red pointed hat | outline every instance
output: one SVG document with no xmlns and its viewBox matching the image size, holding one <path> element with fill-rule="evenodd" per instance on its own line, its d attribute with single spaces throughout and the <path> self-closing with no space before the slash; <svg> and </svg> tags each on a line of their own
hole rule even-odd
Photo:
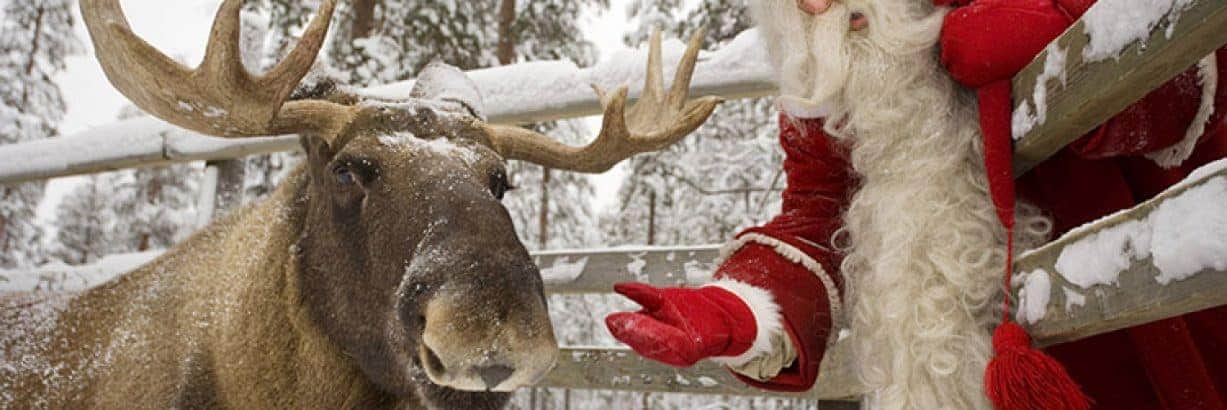
<svg viewBox="0 0 1227 410">
<path fill-rule="evenodd" d="M 958 7 L 945 17 L 941 38 L 941 60 L 954 79 L 964 85 L 977 90 L 980 122 L 990 194 L 1000 221 L 1007 231 L 1007 253 L 1004 280 L 1007 289 L 1011 289 L 1015 192 L 1012 158 L 1013 148 L 1011 133 L 1011 79 L 1036 55 L 1073 22 L 1052 0 L 934 0 L 935 5 Z M 1060 364 L 1032 345 L 1031 338 L 1010 316 L 1010 298 L 1008 294 L 1003 303 L 1003 319 L 992 337 L 995 355 L 986 368 L 985 391 L 998 410 L 1051 409 L 1083 410 L 1089 408 L 1089 400 Z"/>
</svg>

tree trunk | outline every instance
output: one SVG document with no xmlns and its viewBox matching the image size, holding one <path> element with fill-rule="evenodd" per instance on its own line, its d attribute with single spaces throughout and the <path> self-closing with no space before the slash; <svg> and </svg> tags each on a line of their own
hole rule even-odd
<svg viewBox="0 0 1227 410">
<path fill-rule="evenodd" d="M 7 233 L 7 220 L 4 214 L 0 213 L 0 252 L 7 253 L 9 248 L 8 245 L 9 239 Z M 0 190 L 2 190 L 3 194 L 0 198 L 6 203 L 15 188 L 10 188 L 6 186 L 0 186 Z M 0 260 L 0 266 L 3 266 L 3 260 Z"/>
<path fill-rule="evenodd" d="M 539 249 L 545 249 L 548 243 L 549 239 L 549 186 L 551 179 L 551 169 L 542 167 L 542 181 L 538 224 L 539 240 Z"/>
<path fill-rule="evenodd" d="M 655 237 L 656 201 L 656 194 L 654 191 L 649 193 L 649 211 L 648 232 L 647 245 L 655 245 Z"/>
<path fill-rule="evenodd" d="M 212 194 L 212 206 L 199 208 L 198 212 L 202 212 L 200 221 L 204 222 L 221 216 L 241 202 L 245 178 L 245 160 L 220 160 L 218 161 L 207 161 L 205 170 L 216 169 L 217 175 L 216 185 Z"/>
<path fill-rule="evenodd" d="M 352 4 L 354 15 L 354 19 L 351 30 L 352 38 L 356 39 L 369 37 L 374 29 L 374 9 L 376 4 L 376 0 L 353 0 Z"/>
<path fill-rule="evenodd" d="M 498 40 L 496 52 L 500 65 L 507 65 L 513 63 L 515 58 L 515 40 L 511 30 L 515 20 L 515 16 L 516 0 L 502 0 L 498 12 Z"/>
</svg>

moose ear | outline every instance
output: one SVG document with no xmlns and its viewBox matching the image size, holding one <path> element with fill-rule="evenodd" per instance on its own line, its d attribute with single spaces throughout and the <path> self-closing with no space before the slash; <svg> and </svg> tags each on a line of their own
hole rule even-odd
<svg viewBox="0 0 1227 410">
<path fill-rule="evenodd" d="M 419 99 L 440 101 L 461 104 L 471 115 L 485 122 L 484 103 L 480 92 L 475 82 L 462 71 L 456 67 L 436 61 L 427 65 L 419 74 L 413 88 L 410 93 L 410 97 Z"/>
<path fill-rule="evenodd" d="M 333 159 L 337 152 L 325 138 L 315 136 L 303 135 L 299 139 L 301 145 L 307 156 L 307 159 L 312 168 L 318 168 L 318 166 L 325 165 Z"/>
</svg>

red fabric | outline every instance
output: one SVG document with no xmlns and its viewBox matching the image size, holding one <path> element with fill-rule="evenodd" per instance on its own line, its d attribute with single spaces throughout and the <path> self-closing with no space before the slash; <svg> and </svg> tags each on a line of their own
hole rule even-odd
<svg viewBox="0 0 1227 410">
<path fill-rule="evenodd" d="M 997 209 L 998 218 L 1008 230 L 1014 227 L 1015 188 L 1012 164 L 1013 151 L 1010 126 L 1010 98 L 1011 86 L 1008 81 L 999 80 L 980 88 L 977 93 L 979 105 L 979 119 L 981 126 L 987 175 L 992 200 Z"/>
<path fill-rule="evenodd" d="M 1227 157 L 1227 128 L 1222 121 L 1227 107 L 1227 86 L 1219 82 L 1214 112 L 1194 156 L 1176 169 L 1164 170 L 1140 155 L 1181 142 L 1200 105 L 1201 88 L 1195 67 L 1169 81 L 1030 172 L 1017 182 L 1020 194 L 1052 215 L 1057 234 L 1115 211 L 1134 206 L 1183 178 L 1189 171 L 1211 160 Z M 1227 357 L 1220 349 L 1227 333 L 1227 309 L 1222 307 L 1097 336 L 1047 349 L 1094 400 L 1095 409 L 1222 409 L 1227 388 Z M 1058 13 L 1076 20 L 1095 0 L 1072 0 L 1011 2 L 980 0 L 949 14 L 943 28 L 942 60 L 956 80 L 972 88 L 1008 80 L 1047 43 L 1065 28 L 1046 25 L 1060 20 Z M 990 118 L 980 121 L 987 137 L 1009 119 L 997 110 L 996 95 L 989 95 Z M 1217 52 L 1220 81 L 1227 77 L 1227 47 Z M 993 164 L 991 141 L 986 139 L 987 168 L 991 171 L 1006 164 Z M 995 200 L 1005 188 L 992 187 Z M 985 91 L 981 90 L 981 110 L 985 109 Z M 1016 24 L 1000 26 L 1003 21 Z"/>
<path fill-rule="evenodd" d="M 1097 409 L 1224 409 L 1227 390 L 1227 356 L 1223 349 L 1227 344 L 1227 307 L 1220 307 L 1096 336 L 1046 349 L 1065 365 L 1073 377 L 1094 400 Z M 1215 126 L 1209 127 L 1193 156 L 1180 166 L 1169 170 L 1162 169 L 1147 159 L 1134 156 L 1111 156 L 1098 159 L 1085 159 L 1070 146 L 1018 180 L 1020 196 L 1045 209 L 1052 216 L 1058 234 L 1120 209 L 1128 208 L 1155 195 L 1181 179 L 1198 166 L 1227 156 L 1227 127 L 1223 127 L 1221 112 L 1226 105 L 1217 105 Z M 1177 105 L 1193 103 L 1188 101 L 1173 100 L 1168 102 Z M 1139 134 L 1153 135 L 1152 130 L 1139 130 Z M 1122 120 L 1120 115 L 1109 122 Z"/>
<path fill-rule="evenodd" d="M 832 325 L 829 300 L 824 287 L 815 275 L 799 265 L 787 260 L 770 247 L 758 244 L 748 244 L 733 254 L 729 261 L 721 266 L 715 277 L 735 279 L 769 291 L 781 309 L 782 327 L 797 348 L 798 359 L 769 382 L 761 382 L 733 373 L 738 378 L 749 385 L 770 390 L 799 392 L 808 390 L 815 382 Z"/>
<path fill-rule="evenodd" d="M 1083 410 L 1089 407 L 1088 399 L 1062 366 L 1056 360 L 1033 347 L 1030 338 L 1022 327 L 1013 322 L 1009 315 L 1010 299 L 1006 297 L 1003 301 L 1003 322 L 995 329 L 993 337 L 994 356 L 987 365 L 984 382 L 985 392 L 998 410 L 1025 410 L 1035 408 L 1058 410 Z M 1010 285 L 1013 271 L 1015 188 L 1012 165 L 1013 152 L 1010 125 L 1011 86 L 1009 80 L 997 80 L 978 89 L 979 116 L 990 195 L 1007 236 L 1007 256 L 1002 268 L 1004 272 L 1003 288 Z"/>
<path fill-rule="evenodd" d="M 995 355 L 988 363 L 984 381 L 985 391 L 997 410 L 1084 410 L 1090 407 L 1089 399 L 1071 378 L 1063 366 L 1050 356 L 1033 347 L 1030 337 L 1020 325 L 1008 319 L 994 330 L 992 341 Z"/>
<path fill-rule="evenodd" d="M 787 176 L 787 187 L 783 193 L 781 213 L 763 226 L 746 230 L 739 237 L 752 233 L 764 235 L 785 243 L 805 253 L 817 261 L 840 290 L 844 287 L 838 271 L 841 255 L 833 250 L 832 237 L 841 224 L 841 215 L 850 199 L 850 191 L 855 185 L 845 148 L 824 133 L 822 120 L 813 119 L 796 119 L 781 115 L 779 119 L 781 145 L 785 153 L 783 166 Z M 817 275 L 766 246 L 750 243 L 734 253 L 718 270 L 715 277 L 736 279 L 769 290 L 780 306 L 785 328 L 798 351 L 798 360 L 770 381 L 760 382 L 735 374 L 740 379 L 750 385 L 766 389 L 785 391 L 806 391 L 816 379 L 832 324 L 829 296 Z"/>
<path fill-rule="evenodd" d="M 965 7 L 960 7 L 950 12 L 944 22 L 940 41 L 942 61 L 954 79 L 969 87 L 976 88 L 998 80 L 1007 80 L 1029 63 L 1033 57 L 1070 25 L 1072 20 L 1050 0 L 978 0 Z"/>
<path fill-rule="evenodd" d="M 754 341 L 757 329 L 753 313 L 737 295 L 719 287 L 685 288 L 657 288 L 643 283 L 623 283 L 615 286 L 615 291 L 631 299 L 644 308 L 638 312 L 622 312 L 609 315 L 606 319 L 606 325 L 615 338 L 629 345 L 640 355 L 675 366 L 683 367 L 690 366 L 705 358 L 723 356 L 737 356 L 750 348 Z"/>
<path fill-rule="evenodd" d="M 1197 68 L 1193 67 L 1149 93 L 1141 100 L 1126 109 L 1104 125 L 1097 128 L 1070 145 L 1071 149 L 1080 156 L 1093 159 L 1125 155 L 1139 155 L 1151 152 L 1180 142 L 1198 111 L 1200 104 L 1171 104 L 1172 101 L 1199 101 L 1202 91 Z"/>
</svg>

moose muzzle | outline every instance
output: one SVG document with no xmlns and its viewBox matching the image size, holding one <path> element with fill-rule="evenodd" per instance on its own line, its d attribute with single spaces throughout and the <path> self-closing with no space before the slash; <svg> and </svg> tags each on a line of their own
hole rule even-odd
<svg viewBox="0 0 1227 410">
<path fill-rule="evenodd" d="M 421 363 L 431 381 L 438 385 L 464 391 L 496 391 L 505 392 L 536 383 L 556 364 L 558 350 L 545 304 L 539 293 L 504 295 L 498 298 L 487 295 L 470 295 L 442 293 L 437 295 L 426 305 L 425 316 L 426 321 L 418 354 Z"/>
</svg>

